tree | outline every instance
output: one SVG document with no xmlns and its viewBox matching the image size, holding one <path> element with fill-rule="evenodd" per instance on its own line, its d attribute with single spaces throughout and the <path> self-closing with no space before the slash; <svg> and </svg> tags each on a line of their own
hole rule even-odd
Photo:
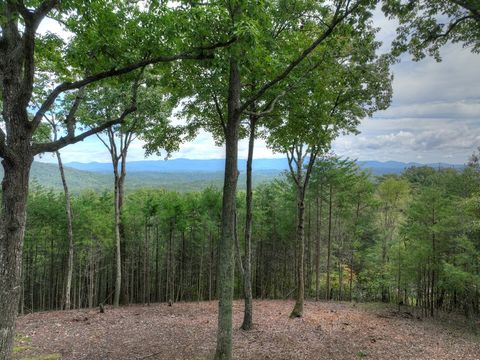
<svg viewBox="0 0 480 360">
<path fill-rule="evenodd" d="M 388 107 L 391 96 L 391 78 L 388 68 L 388 63 L 385 58 L 376 58 L 375 51 L 379 44 L 374 41 L 374 32 L 366 25 L 361 34 L 352 28 L 339 26 L 338 33 L 339 37 L 334 36 L 321 47 L 313 60 L 313 64 L 317 64 L 309 74 L 310 78 L 280 100 L 281 107 L 278 113 L 279 122 L 270 124 L 270 134 L 267 142 L 276 150 L 287 154 L 291 177 L 297 188 L 297 237 L 299 259 L 298 264 L 296 303 L 290 317 L 301 317 L 303 313 L 304 291 L 304 226 L 305 196 L 313 166 L 318 156 L 327 152 L 333 139 L 341 133 L 354 133 L 361 118 L 372 115 L 376 110 Z M 305 163 L 307 168 L 303 174 Z M 320 78 L 321 82 L 315 81 Z"/>
<path fill-rule="evenodd" d="M 65 198 L 65 209 L 67 220 L 68 257 L 67 266 L 67 275 L 65 283 L 64 306 L 65 310 L 70 310 L 71 306 L 71 293 L 73 270 L 74 248 L 73 223 L 73 216 L 71 202 L 71 197 L 60 152 L 58 149 L 55 153 L 57 160 Z M 58 140 L 58 124 L 55 118 L 46 119 L 52 127 L 53 137 L 53 141 Z"/>
<path fill-rule="evenodd" d="M 389 249 L 392 245 L 393 241 L 397 235 L 399 221 L 402 211 L 404 211 L 405 202 L 409 192 L 409 184 L 405 180 L 389 177 L 378 186 L 377 193 L 379 200 L 380 215 L 381 243 L 381 253 L 380 257 L 381 269 L 380 273 L 382 281 L 381 300 L 385 302 L 389 301 L 389 293 L 387 283 L 387 267 L 389 255 Z"/>
<path fill-rule="evenodd" d="M 472 52 L 476 53 L 480 52 L 480 4 L 475 0 L 424 0 L 403 2 L 399 0 L 384 0 L 382 9 L 387 16 L 398 19 L 397 37 L 393 43 L 393 53 L 397 56 L 406 51 L 410 52 L 415 60 L 419 60 L 429 55 L 440 61 L 439 49 L 448 42 L 461 43 L 465 47 L 470 47 Z"/>
<path fill-rule="evenodd" d="M 121 254 L 124 241 L 123 209 L 124 199 L 127 158 L 129 147 L 136 138 L 149 139 L 155 137 L 155 141 L 150 141 L 148 151 L 160 152 L 159 146 L 168 153 L 178 148 L 179 140 L 179 133 L 174 127 L 170 126 L 168 118 L 171 112 L 171 107 L 166 94 L 162 93 L 159 86 L 151 79 L 145 79 L 144 68 L 140 73 L 134 75 L 132 92 L 134 99 L 130 99 L 129 88 L 118 81 L 110 81 L 113 85 L 103 87 L 86 94 L 88 107 L 83 120 L 85 125 L 97 126 L 107 119 L 117 118 L 119 109 L 131 100 L 136 102 L 136 112 L 120 124 L 112 126 L 97 136 L 109 152 L 112 162 L 114 178 L 114 194 L 116 253 L 116 283 L 114 297 L 114 307 L 119 305 L 122 286 L 122 271 L 123 263 Z M 103 109 L 100 112 L 94 109 Z"/>
<path fill-rule="evenodd" d="M 2 205 L 0 224 L 1 231 L 0 248 L 0 358 L 7 359 L 11 357 L 21 274 L 22 246 L 25 228 L 25 218 L 29 173 L 34 156 L 41 153 L 54 152 L 121 122 L 136 109 L 135 103 L 128 105 L 119 116 L 81 133 L 76 133 L 76 112 L 82 101 L 79 92 L 68 108 L 65 122 L 68 133 L 56 141 L 43 143 L 31 141 L 44 116 L 63 94 L 93 85 L 105 79 L 123 75 L 148 65 L 182 59 L 204 59 L 210 57 L 213 49 L 230 44 L 233 40 L 222 41 L 213 45 L 193 46 L 190 42 L 195 18 L 190 17 L 189 6 L 176 9 L 169 8 L 167 4 L 152 4 L 146 11 L 136 3 L 106 3 L 98 0 L 85 6 L 83 2 L 70 2 L 61 8 L 59 0 L 43 0 L 34 8 L 29 8 L 22 2 L 13 0 L 4 2 L 0 5 L 0 68 L 2 108 L 2 120 L 6 128 L 0 132 L 0 154 L 4 171 Z M 57 36 L 50 34 L 44 36 L 37 34 L 38 25 L 51 13 L 75 35 L 67 45 Z M 58 85 L 44 89 L 45 95 L 33 114 L 31 102 L 36 83 L 36 69 L 50 70 L 50 82 Z M 176 26 L 182 23 L 183 34 L 175 33 L 175 40 L 167 44 L 157 40 L 169 32 L 174 17 Z M 197 11 L 209 12 L 211 7 L 203 7 Z M 193 35 L 197 45 L 204 43 Z M 205 37 L 209 40 L 218 34 Z M 135 47 L 130 46 L 132 41 L 136 43 Z M 166 44 L 161 49 L 158 43 Z M 163 24 L 158 22 L 161 17 Z"/>
<path fill-rule="evenodd" d="M 219 308 L 216 359 L 231 359 L 232 310 L 234 274 L 235 203 L 238 172 L 237 165 L 240 124 L 243 117 L 255 103 L 261 109 L 260 101 L 269 102 L 264 97 L 273 91 L 278 94 L 278 88 L 316 48 L 332 35 L 339 24 L 348 19 L 354 27 L 358 22 L 360 28 L 369 16 L 373 5 L 372 1 L 337 1 L 330 5 L 309 1 L 299 3 L 309 5 L 292 28 L 284 28 L 282 21 L 275 20 L 279 13 L 288 17 L 289 7 L 287 3 L 269 1 L 252 7 L 243 1 L 234 1 L 226 8 L 225 27 L 236 36 L 237 42 L 229 48 L 222 58 L 216 59 L 220 73 L 212 73 L 203 69 L 198 69 L 203 79 L 212 75 L 219 79 L 225 79 L 226 86 L 222 87 L 224 102 L 220 108 L 216 100 L 211 98 L 213 86 L 208 88 L 209 103 L 218 108 L 225 109 L 220 132 L 225 142 L 225 152 L 226 156 L 223 195 L 221 238 L 219 245 Z M 259 85 L 252 89 L 243 86 L 245 79 L 251 79 L 248 72 L 257 70 L 252 64 L 260 64 L 259 68 L 263 73 L 260 77 Z M 202 92 L 195 92 L 193 102 L 202 96 Z M 203 123 L 207 129 L 212 129 L 211 123 Z"/>
</svg>

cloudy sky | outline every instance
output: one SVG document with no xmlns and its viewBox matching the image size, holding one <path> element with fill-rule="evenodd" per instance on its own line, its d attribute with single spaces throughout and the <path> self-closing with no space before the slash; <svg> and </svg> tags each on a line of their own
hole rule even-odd
<svg viewBox="0 0 480 360">
<path fill-rule="evenodd" d="M 471 54 L 469 50 L 457 45 L 448 45 L 441 50 L 443 61 L 437 64 L 431 57 L 418 62 L 412 62 L 407 54 L 392 69 L 394 76 L 393 88 L 394 92 L 392 104 L 390 108 L 362 121 L 359 129 L 361 133 L 355 136 L 343 136 L 334 141 L 333 148 L 338 155 L 364 160 L 395 161 L 428 163 L 433 162 L 464 163 L 480 143 L 480 55 Z M 81 143 L 70 146 L 61 151 L 65 162 L 75 161 L 86 162 L 92 161 L 109 162 L 109 155 L 95 136 Z M 202 132 L 195 140 L 182 146 L 180 151 L 172 155 L 173 158 L 209 159 L 225 157 L 223 149 L 215 146 L 209 134 Z M 386 20 L 378 12 L 375 17 L 375 25 L 381 28 L 378 38 L 384 42 L 384 50 L 388 49 L 390 42 L 394 35 L 395 23 Z M 262 140 L 256 142 L 255 158 L 281 157 L 281 154 L 273 154 Z M 144 153 L 141 142 L 137 141 L 133 144 L 129 153 L 129 160 L 144 160 Z M 239 147 L 240 157 L 245 158 L 247 154 L 247 144 L 243 140 Z M 49 21 L 42 27 L 41 32 L 56 26 Z M 40 160 L 54 162 L 54 158 L 48 155 Z"/>
</svg>

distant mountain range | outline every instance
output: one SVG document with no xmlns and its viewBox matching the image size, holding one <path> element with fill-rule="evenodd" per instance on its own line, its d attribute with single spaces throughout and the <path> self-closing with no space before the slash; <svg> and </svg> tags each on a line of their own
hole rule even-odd
<svg viewBox="0 0 480 360">
<path fill-rule="evenodd" d="M 134 172 L 161 172 L 165 173 L 204 172 L 224 172 L 224 159 L 214 159 L 198 160 L 179 158 L 178 159 L 162 160 L 130 161 L 127 165 L 127 170 L 129 173 Z M 254 159 L 253 166 L 254 171 L 271 170 L 276 170 L 280 171 L 288 169 L 287 159 L 281 158 L 279 159 Z M 112 172 L 112 167 L 111 163 L 90 162 L 90 163 L 71 162 L 64 165 L 75 169 L 103 173 Z M 245 169 L 247 160 L 241 159 L 238 162 L 239 169 Z"/>
<path fill-rule="evenodd" d="M 180 191 L 191 191 L 201 189 L 210 186 L 222 187 L 224 160 L 220 159 L 206 160 L 172 159 L 167 161 L 160 160 L 144 161 L 133 161 L 128 163 L 126 185 L 127 191 L 142 188 L 165 188 Z M 112 187 L 113 177 L 111 164 L 94 162 L 88 163 L 71 162 L 66 164 L 65 170 L 68 183 L 73 193 L 88 189 L 100 191 L 110 191 Z M 58 166 L 54 163 L 34 162 L 31 173 L 31 181 L 47 188 L 51 188 L 61 191 L 62 187 Z M 288 169 L 287 159 L 256 159 L 253 164 L 255 184 L 272 180 L 282 172 Z M 385 162 L 371 161 L 358 161 L 359 166 L 363 169 L 369 169 L 374 176 L 392 173 L 399 174 L 405 169 L 412 166 L 423 166 L 425 165 L 413 162 L 407 163 L 392 161 Z M 244 189 L 246 160 L 239 160 L 240 175 L 239 180 L 239 189 Z M 441 163 L 427 164 L 432 167 L 451 167 L 461 169 L 463 165 Z M 4 176 L 0 166 L 0 177 Z"/>
<path fill-rule="evenodd" d="M 224 166 L 224 159 L 195 160 L 180 158 L 178 159 L 142 161 L 132 161 L 127 164 L 127 170 L 129 173 L 136 172 L 152 172 L 173 173 L 196 172 L 223 172 Z M 412 162 L 406 163 L 394 161 L 381 162 L 377 161 L 357 161 L 358 165 L 363 169 L 369 169 L 373 175 L 380 175 L 388 173 L 400 173 L 408 167 L 417 166 L 426 166 L 423 164 Z M 276 158 L 274 159 L 255 159 L 253 162 L 253 171 L 282 171 L 288 169 L 288 164 L 286 158 Z M 91 162 L 87 163 L 72 162 L 65 165 L 75 169 L 103 173 L 108 173 L 112 172 L 112 165 L 108 163 Z M 426 164 L 434 168 L 445 167 L 462 168 L 464 165 L 441 163 Z M 239 169 L 245 169 L 247 160 L 241 159 L 238 162 Z"/>
</svg>

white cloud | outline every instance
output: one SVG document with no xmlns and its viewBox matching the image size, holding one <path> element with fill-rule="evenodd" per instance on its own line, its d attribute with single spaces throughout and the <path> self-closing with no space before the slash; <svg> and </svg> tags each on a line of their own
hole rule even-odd
<svg viewBox="0 0 480 360">
<path fill-rule="evenodd" d="M 375 116 L 378 118 L 406 118 L 447 119 L 459 120 L 470 119 L 480 120 L 480 101 L 465 99 L 467 100 L 440 101 L 404 104 L 395 106 L 395 105 L 384 111 L 380 112 Z"/>
<path fill-rule="evenodd" d="M 442 50 L 443 61 L 439 63 L 435 62 L 432 58 L 427 58 L 419 62 L 413 62 L 406 56 L 402 57 L 402 62 L 394 66 L 393 70 L 395 78 L 393 83 L 394 95 L 394 105 L 430 102 L 445 102 L 460 101 L 469 99 L 478 101 L 480 97 L 478 90 L 478 84 L 480 81 L 480 58 L 478 54 L 473 54 L 467 49 L 462 48 L 460 45 L 447 45 Z"/>
<path fill-rule="evenodd" d="M 366 160 L 388 160 L 409 161 L 422 158 L 422 162 L 432 162 L 447 161 L 463 164 L 480 143 L 480 122 L 471 120 L 467 121 L 458 121 L 451 119 L 417 119 L 399 118 L 397 119 L 369 119 L 364 121 L 361 127 L 362 133 L 357 136 L 347 136 L 341 137 L 334 142 L 334 149 L 338 154 Z"/>
</svg>

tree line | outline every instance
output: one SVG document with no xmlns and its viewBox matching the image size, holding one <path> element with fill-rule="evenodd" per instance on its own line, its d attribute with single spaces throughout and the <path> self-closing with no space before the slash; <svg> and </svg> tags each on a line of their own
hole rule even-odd
<svg viewBox="0 0 480 360">
<path fill-rule="evenodd" d="M 477 191 L 480 179 L 479 169 L 473 165 L 461 170 L 421 167 L 408 169 L 401 175 L 387 175 L 376 178 L 359 169 L 353 161 L 332 156 L 317 159 L 312 170 L 312 178 L 305 197 L 305 231 L 304 254 L 305 298 L 318 300 L 361 301 L 381 301 L 416 307 L 420 316 L 435 316 L 440 311 L 458 311 L 471 319 L 480 313 L 480 230 L 477 223 L 479 200 Z M 221 220 L 221 190 L 210 187 L 201 191 L 184 193 L 162 190 L 137 190 L 126 195 L 124 212 L 125 240 L 122 251 L 123 282 L 120 304 L 218 300 L 218 257 Z M 262 299 L 294 299 L 298 280 L 297 206 L 295 183 L 286 174 L 269 183 L 261 184 L 254 189 L 253 226 L 251 230 L 252 297 Z M 35 185 L 29 197 L 20 313 L 65 308 L 66 281 L 68 269 L 68 244 L 64 195 Z M 114 303 L 115 273 L 114 196 L 110 193 L 92 192 L 72 196 L 73 232 L 75 242 L 70 299 L 73 308 L 95 307 Z M 237 237 L 236 258 L 244 258 L 246 205 L 243 192 L 237 195 L 236 233 Z M 236 276 L 234 298 L 244 298 L 243 278 Z M 237 261 L 236 271 L 240 272 L 241 263 Z"/>
</svg>

